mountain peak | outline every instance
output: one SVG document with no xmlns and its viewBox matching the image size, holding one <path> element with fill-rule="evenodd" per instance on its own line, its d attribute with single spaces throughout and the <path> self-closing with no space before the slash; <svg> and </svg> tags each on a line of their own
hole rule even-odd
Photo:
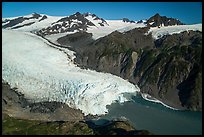
<svg viewBox="0 0 204 137">
<path fill-rule="evenodd" d="M 39 19 L 37 18 L 42 17 L 42 15 L 35 12 L 34 11 L 31 15 L 33 16 L 30 18 L 36 18 Z"/>
<path fill-rule="evenodd" d="M 153 16 L 161 16 L 159 15 L 161 14 L 157 13 Z"/>
<path fill-rule="evenodd" d="M 123 20 L 122 18 L 123 22 L 135 23 L 135 21 L 131 20 L 130 20 L 127 18 L 123 18 Z"/>
<path fill-rule="evenodd" d="M 99 18 L 97 15 L 89 12 L 87 12 L 82 15 L 85 17 L 91 16 L 92 18 L 97 17 L 95 18 Z"/>
<path fill-rule="evenodd" d="M 92 15 L 92 13 L 88 12 L 83 13 L 84 16 Z"/>
<path fill-rule="evenodd" d="M 88 12 L 87 12 L 83 14 L 84 17 L 88 19 L 94 20 L 95 23 L 98 24 L 101 26 L 108 25 L 108 24 L 104 19 L 99 17 L 95 14 Z M 96 21 L 97 22 L 95 22 L 95 21 Z"/>
<path fill-rule="evenodd" d="M 162 16 L 158 13 L 155 14 L 155 15 L 151 17 L 147 20 L 147 24 L 149 24 L 151 28 L 152 27 L 156 27 L 167 26 L 180 25 L 184 25 L 184 23 L 182 23 L 177 19 L 173 18 L 169 18 L 165 16 Z"/>
<path fill-rule="evenodd" d="M 83 15 L 79 12 L 77 12 L 73 15 L 78 15 L 76 16 Z"/>
<path fill-rule="evenodd" d="M 88 12 L 84 13 L 77 12 L 69 16 L 65 17 L 64 17 L 60 19 L 55 22 L 54 22 L 49 26 L 40 30 L 39 30 L 38 34 L 43 35 L 58 34 L 56 33 L 72 32 L 76 31 L 80 32 L 87 31 L 87 29 L 90 27 L 102 27 L 108 25 L 108 23 L 102 18 L 100 18 L 96 15 Z"/>
</svg>

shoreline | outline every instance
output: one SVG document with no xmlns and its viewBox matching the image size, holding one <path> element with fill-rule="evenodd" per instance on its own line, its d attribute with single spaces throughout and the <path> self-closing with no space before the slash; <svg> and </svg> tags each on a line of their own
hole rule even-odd
<svg viewBox="0 0 204 137">
<path fill-rule="evenodd" d="M 140 92 L 141 97 L 145 100 L 156 103 L 159 103 L 168 108 L 173 110 L 180 111 L 185 109 L 180 109 L 170 106 L 159 100 L 154 97 L 153 97 L 150 95 L 146 93 L 142 93 Z"/>
</svg>

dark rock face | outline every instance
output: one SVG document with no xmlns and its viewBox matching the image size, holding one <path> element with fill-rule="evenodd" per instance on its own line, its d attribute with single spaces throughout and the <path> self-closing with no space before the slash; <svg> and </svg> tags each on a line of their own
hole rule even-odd
<svg viewBox="0 0 204 137">
<path fill-rule="evenodd" d="M 9 92 L 3 91 L 4 95 L 3 94 L 2 102 L 4 102 L 4 106 L 7 105 L 11 105 L 16 103 L 20 105 L 23 108 L 29 108 L 30 110 L 30 112 L 37 113 L 51 113 L 55 111 L 55 110 L 63 105 L 63 103 L 53 101 L 51 102 L 34 102 L 29 100 L 25 98 L 23 94 L 15 90 L 13 90 L 12 94 L 9 90 Z M 2 90 L 7 89 L 5 88 L 9 85 L 2 84 Z"/>
<path fill-rule="evenodd" d="M 76 33 L 68 35 L 65 36 L 58 39 L 57 42 L 65 46 L 71 46 L 76 48 L 80 48 L 94 41 L 92 38 L 92 33 L 82 32 L 76 32 Z"/>
<path fill-rule="evenodd" d="M 144 20 L 140 20 L 136 22 L 138 23 L 142 23 L 146 24 L 146 20 L 142 21 Z"/>
<path fill-rule="evenodd" d="M 131 20 L 130 20 L 127 18 L 123 18 L 123 22 L 135 23 L 135 21 Z"/>
<path fill-rule="evenodd" d="M 180 25 L 185 25 L 178 20 L 173 18 L 168 18 L 165 16 L 160 16 L 158 13 L 148 19 L 147 21 L 147 25 L 148 24 L 152 27 L 159 27 L 163 25 L 165 26 Z"/>
<path fill-rule="evenodd" d="M 200 75 L 202 74 L 201 66 L 202 66 L 201 58 L 202 52 L 202 36 L 201 32 L 188 31 L 190 32 L 183 32 L 183 33 L 166 36 L 159 40 L 160 43 L 155 42 L 155 46 L 160 48 L 151 49 L 151 50 L 144 51 L 142 56 L 140 60 L 138 60 L 134 74 L 139 79 L 138 86 L 143 90 L 148 91 L 148 93 L 152 95 L 160 98 L 164 101 L 169 101 L 174 103 L 173 106 L 177 104 L 183 107 L 187 107 L 189 109 L 193 109 L 202 110 L 202 100 L 201 98 L 202 94 L 201 79 Z M 190 86 L 186 83 L 191 84 Z"/>
<path fill-rule="evenodd" d="M 61 107 L 62 103 L 58 102 L 41 102 L 37 103 L 33 103 L 28 107 L 32 108 L 29 110 L 34 113 L 38 112 L 39 113 L 49 113 L 54 112 L 57 108 Z"/>
<path fill-rule="evenodd" d="M 48 18 L 47 17 L 45 14 L 39 21 L 39 22 Z"/>
<path fill-rule="evenodd" d="M 11 27 L 23 22 L 25 19 L 22 17 L 17 18 L 12 20 L 8 20 L 11 21 L 7 24 L 2 26 L 2 28 L 4 28 Z"/>
<path fill-rule="evenodd" d="M 100 71 L 110 72 L 117 75 L 126 75 L 126 66 L 131 65 L 128 63 L 132 63 L 130 59 L 132 55 L 132 50 L 136 50 L 136 49 L 141 47 L 142 46 L 144 47 L 153 46 L 154 43 L 152 38 L 151 35 L 146 36 L 145 34 L 144 36 L 145 30 L 143 29 L 135 29 L 126 33 L 126 35 L 123 34 L 117 31 L 114 32 L 109 35 L 97 40 L 93 42 L 88 45 L 84 46 L 79 49 L 74 47 L 72 48 L 78 53 L 77 56 L 77 62 L 81 65 L 79 66 L 87 67 Z"/>
<path fill-rule="evenodd" d="M 10 21 L 11 20 L 6 19 L 1 21 L 3 22 L 1 23 L 6 23 Z"/>
<path fill-rule="evenodd" d="M 29 26 L 35 23 L 36 22 L 32 22 L 30 23 L 29 23 L 22 25 L 11 28 L 14 29 L 20 28 L 25 26 Z"/>
<path fill-rule="evenodd" d="M 127 18 L 123 18 L 123 22 L 128 22 L 131 21 Z"/>
<path fill-rule="evenodd" d="M 34 23 L 33 21 L 33 23 L 29 23 L 27 24 L 14 27 L 16 25 L 21 23 L 25 21 L 26 20 L 35 19 L 39 19 L 37 18 L 41 17 L 41 15 L 36 13 L 34 13 L 33 12 L 32 17 L 20 17 L 13 19 L 9 20 L 5 20 L 4 23 L 8 22 L 8 21 L 10 22 L 2 26 L 3 29 L 10 27 L 13 27 L 12 29 L 20 28 L 21 27 L 30 25 Z"/>
<path fill-rule="evenodd" d="M 90 68 L 95 70 L 114 74 L 128 80 L 133 83 L 138 85 L 141 89 L 141 92 L 147 93 L 173 107 L 183 109 L 202 110 L 202 81 L 201 77 L 202 73 L 202 63 L 201 59 L 202 51 L 202 33 L 198 31 L 188 31 L 177 34 L 164 36 L 156 41 L 153 40 L 151 35 L 143 35 L 148 31 L 148 27 L 145 28 L 139 28 L 131 30 L 125 33 L 121 33 L 116 31 L 104 37 L 90 43 L 79 48 L 72 46 L 72 49 L 76 51 L 77 55 L 76 61 L 80 67 Z"/>
<path fill-rule="evenodd" d="M 27 19 L 37 19 L 41 17 L 41 15 L 36 13 L 34 13 L 33 12 L 32 17 L 28 18 L 24 18 Z"/>
</svg>

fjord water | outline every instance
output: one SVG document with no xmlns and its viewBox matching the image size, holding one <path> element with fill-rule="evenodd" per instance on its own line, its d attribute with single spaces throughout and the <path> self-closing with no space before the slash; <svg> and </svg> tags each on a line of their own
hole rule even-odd
<svg viewBox="0 0 204 137">
<path fill-rule="evenodd" d="M 144 100 L 141 96 L 135 96 L 132 101 L 126 102 L 122 104 L 116 103 L 115 103 L 110 106 L 108 106 L 109 112 L 108 114 L 100 118 L 103 119 L 110 119 L 119 117 L 123 117 L 127 118 L 134 127 L 138 130 L 144 129 L 148 130 L 153 133 L 159 135 L 201 135 L 202 133 L 202 112 L 196 112 L 180 110 L 173 110 L 166 107 L 160 104 Z"/>
</svg>

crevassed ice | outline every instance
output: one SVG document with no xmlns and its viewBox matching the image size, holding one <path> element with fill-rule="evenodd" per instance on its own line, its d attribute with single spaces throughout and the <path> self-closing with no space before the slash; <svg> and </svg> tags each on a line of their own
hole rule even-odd
<svg viewBox="0 0 204 137">
<path fill-rule="evenodd" d="M 15 87 L 18 88 L 18 91 L 24 94 L 26 98 L 33 100 L 37 102 L 42 101 L 57 101 L 65 103 L 69 105 L 70 107 L 82 110 L 85 115 L 91 114 L 95 115 L 96 114 L 100 115 L 108 112 L 106 106 L 116 101 L 121 102 L 121 103 L 128 100 L 124 94 L 129 93 L 134 95 L 141 90 L 138 87 L 119 77 L 106 73 L 102 73 L 94 71 L 89 70 L 81 69 L 74 64 L 73 60 L 75 57 L 73 51 L 68 51 L 66 48 L 65 52 L 72 58 L 68 58 L 64 52 L 54 48 L 50 47 L 46 41 L 39 37 L 29 33 L 13 31 L 14 30 L 2 30 L 2 76 L 3 80 L 9 83 L 11 87 Z"/>
</svg>

